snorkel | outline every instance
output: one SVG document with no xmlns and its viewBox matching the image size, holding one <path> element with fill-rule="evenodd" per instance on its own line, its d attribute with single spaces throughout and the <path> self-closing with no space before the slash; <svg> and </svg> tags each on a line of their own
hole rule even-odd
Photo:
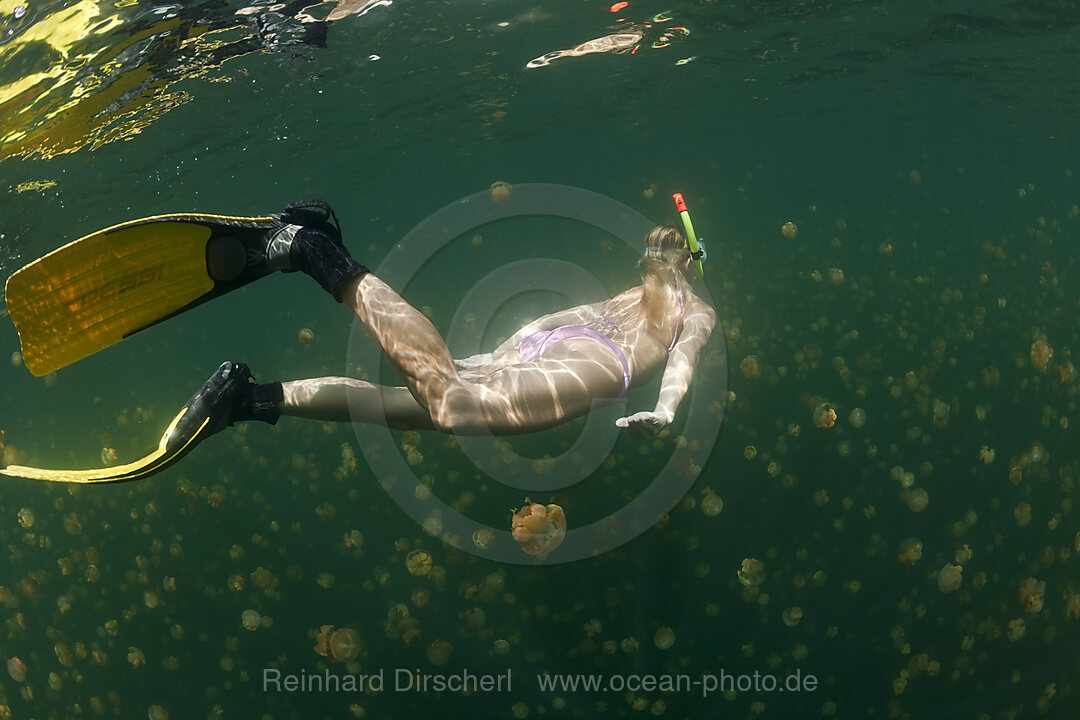
<svg viewBox="0 0 1080 720">
<path fill-rule="evenodd" d="M 691 259 L 697 270 L 699 277 L 703 279 L 703 263 L 707 258 L 706 250 L 703 242 L 698 239 L 694 230 L 685 201 L 681 193 L 674 193 L 673 197 L 676 207 L 680 214 L 690 251 Z"/>
</svg>

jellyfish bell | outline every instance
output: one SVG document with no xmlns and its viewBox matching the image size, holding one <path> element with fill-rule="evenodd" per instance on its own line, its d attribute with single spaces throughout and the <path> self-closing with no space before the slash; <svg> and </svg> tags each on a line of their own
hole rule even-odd
<svg viewBox="0 0 1080 720">
<path fill-rule="evenodd" d="M 1032 343 L 1030 350 L 1030 358 L 1032 367 L 1039 372 L 1045 372 L 1049 366 L 1054 354 L 1053 348 L 1044 340 L 1039 339 Z"/>
<path fill-rule="evenodd" d="M 19 683 L 25 682 L 27 677 L 28 670 L 24 662 L 18 657 L 12 657 L 7 662 L 7 670 L 12 679 Z"/>
<path fill-rule="evenodd" d="M 361 643 L 359 635 L 356 631 L 349 628 L 341 628 L 333 632 L 328 639 L 329 651 L 329 656 L 334 660 L 340 662 L 347 662 L 355 658 L 359 653 L 361 649 Z"/>
<path fill-rule="evenodd" d="M 562 508 L 555 504 L 544 505 L 527 501 L 520 510 L 516 511 L 512 519 L 512 537 L 520 543 L 523 551 L 531 556 L 550 552 L 559 546 L 565 537 L 566 525 L 565 515 Z"/>
<path fill-rule="evenodd" d="M 492 202 L 504 202 L 509 199 L 512 192 L 512 186 L 508 183 L 504 181 L 495 181 L 490 187 Z"/>
<path fill-rule="evenodd" d="M 938 573 L 938 582 L 939 590 L 944 593 L 949 593 L 954 591 L 960 587 L 962 583 L 962 567 L 946 563 Z"/>
<path fill-rule="evenodd" d="M 813 417 L 815 426 L 820 428 L 827 429 L 833 427 L 837 419 L 837 415 L 835 411 L 828 402 L 824 402 L 814 408 Z"/>
<path fill-rule="evenodd" d="M 254 631 L 259 628 L 262 620 L 260 613 L 253 609 L 247 609 L 242 612 L 241 618 L 243 626 L 250 631 Z"/>
</svg>

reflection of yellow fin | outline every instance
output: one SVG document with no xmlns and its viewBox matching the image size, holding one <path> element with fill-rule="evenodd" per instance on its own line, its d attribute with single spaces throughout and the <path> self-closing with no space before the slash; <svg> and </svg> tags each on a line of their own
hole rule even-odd
<svg viewBox="0 0 1080 720">
<path fill-rule="evenodd" d="M 206 418 L 186 442 L 176 447 L 169 447 L 169 440 L 181 419 L 189 409 L 185 407 L 172 421 L 162 437 L 156 450 L 139 460 L 123 465 L 98 469 L 80 470 L 53 470 L 12 465 L 0 470 L 0 474 L 17 477 L 55 482 L 65 482 L 86 484 L 126 482 L 139 479 L 155 473 L 173 464 L 186 454 L 202 438 L 202 433 L 211 419 Z"/>
<path fill-rule="evenodd" d="M 187 214 L 155 216 L 114 226 L 69 243 L 22 268 L 6 280 L 6 299 L 9 313 L 19 333 L 24 363 L 35 376 L 42 376 L 110 346 L 151 325 L 264 276 L 270 271 L 256 267 L 257 257 L 248 251 L 278 225 L 273 217 L 235 217 Z"/>
</svg>

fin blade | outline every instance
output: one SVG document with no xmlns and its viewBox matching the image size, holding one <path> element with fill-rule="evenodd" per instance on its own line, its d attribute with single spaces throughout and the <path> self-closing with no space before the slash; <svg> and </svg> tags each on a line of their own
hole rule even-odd
<svg viewBox="0 0 1080 720">
<path fill-rule="evenodd" d="M 186 406 L 172 421 L 160 440 L 157 448 L 149 454 L 135 461 L 122 465 L 102 468 L 78 470 L 58 470 L 12 465 L 0 469 L 0 475 L 41 481 L 86 484 L 101 484 L 125 482 L 141 479 L 161 471 L 175 463 L 190 451 L 209 422 L 209 418 L 205 419 L 202 424 L 185 444 L 169 450 L 168 441 L 179 421 L 187 411 Z"/>
<path fill-rule="evenodd" d="M 78 239 L 27 265 L 7 279 L 6 300 L 9 314 L 19 333 L 25 366 L 36 376 L 42 376 L 117 343 L 124 338 L 214 294 L 215 284 L 206 267 L 206 247 L 217 228 L 249 228 L 271 223 L 273 217 L 248 218 L 190 214 L 156 216 L 118 225 Z"/>
</svg>

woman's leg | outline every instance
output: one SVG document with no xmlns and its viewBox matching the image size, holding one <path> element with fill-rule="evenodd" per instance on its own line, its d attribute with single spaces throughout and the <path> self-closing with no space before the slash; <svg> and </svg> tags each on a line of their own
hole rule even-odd
<svg viewBox="0 0 1080 720">
<path fill-rule="evenodd" d="M 616 397 L 622 389 L 623 368 L 609 349 L 590 339 L 571 339 L 559 344 L 538 361 L 513 364 L 485 374 L 482 368 L 469 373 L 469 381 L 462 378 L 443 339 L 429 320 L 375 275 L 367 273 L 352 281 L 342 292 L 342 299 L 355 313 L 403 380 L 418 404 L 427 411 L 432 427 L 451 433 L 520 433 L 549 427 L 589 412 L 595 400 Z M 394 408 L 406 413 L 399 395 Z"/>
<path fill-rule="evenodd" d="M 341 377 L 325 377 L 282 383 L 283 399 L 280 410 L 282 415 L 335 422 L 352 422 L 382 424 L 398 429 L 432 429 L 433 425 L 427 411 L 420 406 L 407 388 L 380 386 L 357 379 Z"/>
<path fill-rule="evenodd" d="M 468 384 L 461 379 L 446 344 L 430 321 L 384 282 L 371 273 L 365 273 L 348 284 L 342 292 L 342 299 L 356 314 L 371 337 L 401 377 L 417 402 L 426 409 L 435 428 L 451 432 L 455 422 L 480 420 L 483 416 L 481 404 Z"/>
</svg>

